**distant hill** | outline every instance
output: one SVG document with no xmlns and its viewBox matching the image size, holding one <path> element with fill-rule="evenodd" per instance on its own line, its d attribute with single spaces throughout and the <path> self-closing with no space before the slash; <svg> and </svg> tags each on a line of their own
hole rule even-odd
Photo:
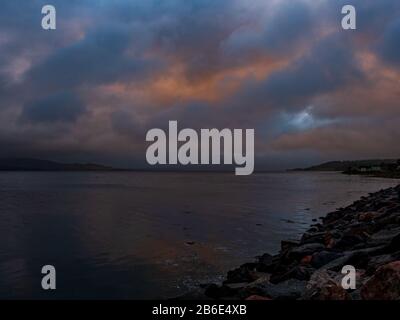
<svg viewBox="0 0 400 320">
<path fill-rule="evenodd" d="M 364 166 L 368 167 L 373 166 L 379 166 L 383 164 L 387 165 L 390 164 L 396 164 L 397 159 L 374 159 L 370 160 L 366 160 L 346 161 L 334 161 L 328 162 L 313 166 L 305 168 L 297 168 L 290 171 L 346 171 L 354 167 L 360 167 Z"/>
<path fill-rule="evenodd" d="M 8 159 L 0 159 L 0 171 L 111 171 L 122 170 L 120 169 L 116 169 L 112 167 L 91 163 L 62 163 L 46 160 L 35 159 L 25 158 L 10 158 Z"/>
</svg>

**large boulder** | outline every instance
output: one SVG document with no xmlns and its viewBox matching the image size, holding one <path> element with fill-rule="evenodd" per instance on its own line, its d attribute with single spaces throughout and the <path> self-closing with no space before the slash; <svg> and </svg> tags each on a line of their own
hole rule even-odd
<svg viewBox="0 0 400 320">
<path fill-rule="evenodd" d="M 371 240 L 383 243 L 383 244 L 388 243 L 389 243 L 398 236 L 400 235 L 400 227 L 392 227 L 392 225 L 391 225 L 387 228 L 382 230 L 378 232 L 377 232 L 371 236 Z"/>
<path fill-rule="evenodd" d="M 290 279 L 305 280 L 309 280 L 311 276 L 311 275 L 315 270 L 315 269 L 305 266 L 294 266 L 294 267 L 283 273 L 276 273 L 272 274 L 270 278 L 270 282 L 275 283 L 279 283 Z"/>
<path fill-rule="evenodd" d="M 258 260 L 259 263 L 264 265 L 268 265 L 272 264 L 274 260 L 274 256 L 270 255 L 272 254 L 265 253 L 264 254 L 258 257 L 257 256 Z"/>
<path fill-rule="evenodd" d="M 316 252 L 321 251 L 325 249 L 325 245 L 318 243 L 312 243 L 308 244 L 305 244 L 298 247 L 292 248 L 288 254 L 289 259 L 301 260 L 303 257 L 314 254 Z"/>
<path fill-rule="evenodd" d="M 335 252 L 323 251 L 319 251 L 321 252 L 314 253 L 312 256 L 311 263 L 312 267 L 316 268 L 316 269 L 320 268 L 325 265 L 332 261 L 342 257 L 344 255 L 343 254 Z"/>
<path fill-rule="evenodd" d="M 385 265 L 379 268 L 375 273 L 366 283 L 361 290 L 361 295 L 362 299 L 367 300 L 400 300 L 400 261 L 396 261 Z"/>
<path fill-rule="evenodd" d="M 383 214 L 379 212 L 363 212 L 358 215 L 358 221 L 361 222 L 370 222 L 374 220 L 379 217 L 379 216 Z"/>
<path fill-rule="evenodd" d="M 324 244 L 325 242 L 325 232 L 308 232 L 304 233 L 301 239 L 301 244 L 319 243 Z"/>
<path fill-rule="evenodd" d="M 302 300 L 351 300 L 351 296 L 341 285 L 339 280 L 340 276 L 336 273 L 326 270 L 322 270 L 314 273 L 311 278 L 307 284 L 305 292 L 302 296 Z"/>
<path fill-rule="evenodd" d="M 235 283 L 252 282 L 256 280 L 257 278 L 257 271 L 256 273 L 257 264 L 255 263 L 246 263 L 239 267 L 239 268 L 229 271 L 227 275 L 227 280 L 223 283 Z"/>
<path fill-rule="evenodd" d="M 342 251 L 343 250 L 350 250 L 354 248 L 357 244 L 364 243 L 365 239 L 362 235 L 345 234 L 332 246 L 333 249 Z"/>
<path fill-rule="evenodd" d="M 390 254 L 383 254 L 385 255 L 380 255 L 373 257 L 370 259 L 366 270 L 368 275 L 373 275 L 379 267 L 380 267 L 396 260 L 397 260 L 396 257 Z"/>
<path fill-rule="evenodd" d="M 261 272 L 265 272 L 272 273 L 277 267 L 279 263 L 279 256 L 273 256 L 267 253 L 266 253 L 261 256 L 258 257 L 258 263 L 256 267 L 257 271 Z"/>
</svg>

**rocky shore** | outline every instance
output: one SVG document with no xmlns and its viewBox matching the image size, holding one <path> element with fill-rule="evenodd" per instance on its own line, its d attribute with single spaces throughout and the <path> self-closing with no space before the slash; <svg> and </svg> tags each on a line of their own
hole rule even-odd
<svg viewBox="0 0 400 320">
<path fill-rule="evenodd" d="M 386 189 L 362 198 L 351 205 L 328 214 L 306 232 L 298 242 L 282 241 L 280 253 L 276 255 L 265 254 L 256 258 L 253 262 L 247 263 L 234 270 L 229 271 L 223 284 L 206 284 L 197 292 L 193 292 L 180 299 L 260 300 L 400 300 L 400 185 L 394 188 Z M 345 290 L 342 286 L 342 267 L 352 265 L 356 270 L 356 289 Z"/>
</svg>

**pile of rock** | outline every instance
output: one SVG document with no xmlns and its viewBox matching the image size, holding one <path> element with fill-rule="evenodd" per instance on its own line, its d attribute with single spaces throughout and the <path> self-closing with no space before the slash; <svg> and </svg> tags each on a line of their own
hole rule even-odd
<svg viewBox="0 0 400 320">
<path fill-rule="evenodd" d="M 386 189 L 362 198 L 346 208 L 342 208 L 329 214 L 307 231 L 298 242 L 283 241 L 280 253 L 274 256 L 264 254 L 251 263 L 247 263 L 234 270 L 228 272 L 226 280 L 220 285 L 206 285 L 202 292 L 205 297 L 213 299 L 242 299 L 257 300 L 280 299 L 335 300 L 372 300 L 376 299 L 393 300 L 400 300 L 400 186 L 394 188 Z M 342 268 L 347 265 L 355 266 L 357 277 L 355 290 L 345 290 L 342 286 Z"/>
</svg>

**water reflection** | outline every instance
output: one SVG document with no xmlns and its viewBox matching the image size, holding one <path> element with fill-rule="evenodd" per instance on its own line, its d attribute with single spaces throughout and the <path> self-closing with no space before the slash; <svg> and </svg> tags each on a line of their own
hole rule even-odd
<svg viewBox="0 0 400 320">
<path fill-rule="evenodd" d="M 298 237 L 317 216 L 347 204 L 369 192 L 395 185 L 397 181 L 359 177 L 351 177 L 333 173 L 302 173 L 258 174 L 247 177 L 237 177 L 231 174 L 187 173 L 0 173 L 0 298 L 148 298 L 174 296 L 201 282 L 214 281 L 228 269 L 265 251 L 273 252 L 278 250 L 281 239 Z M 54 293 L 40 290 L 41 268 L 45 264 L 54 264 L 57 269 L 57 289 Z"/>
</svg>

